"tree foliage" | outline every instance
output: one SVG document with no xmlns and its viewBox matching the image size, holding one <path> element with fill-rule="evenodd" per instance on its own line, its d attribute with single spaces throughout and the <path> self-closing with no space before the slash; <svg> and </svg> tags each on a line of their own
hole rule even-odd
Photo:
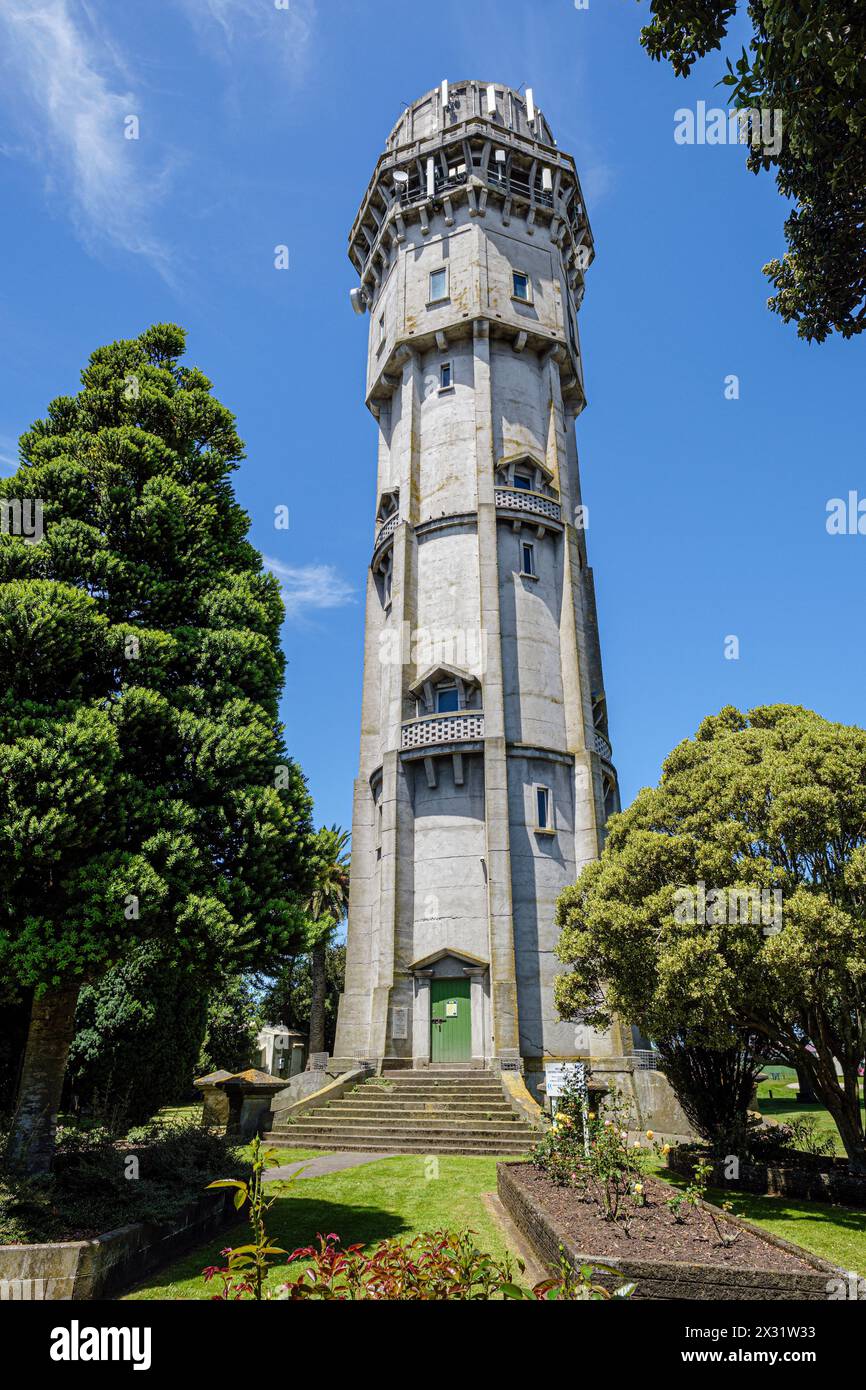
<svg viewBox="0 0 866 1390">
<path fill-rule="evenodd" d="M 718 1155 L 743 1154 L 748 1146 L 748 1111 L 760 1070 L 760 1061 L 750 1046 L 741 1044 L 720 1048 L 709 1048 L 686 1042 L 675 1035 L 658 1041 L 662 1069 L 696 1134 L 703 1138 Z"/>
<path fill-rule="evenodd" d="M 328 948 L 332 941 L 334 932 L 348 911 L 350 870 L 349 845 L 350 833 L 335 825 L 321 828 L 316 834 L 312 863 L 313 887 L 308 905 L 311 947 L 310 957 L 311 991 L 308 1043 L 310 1054 L 326 1051 L 326 1026 L 325 1022 L 327 987 L 326 969 Z"/>
<path fill-rule="evenodd" d="M 162 944 L 151 940 L 139 946 L 98 981 L 81 989 L 75 1018 L 76 1030 L 70 1050 L 66 1081 L 70 1102 L 104 1122 L 112 1131 L 148 1122 L 162 1106 L 183 1101 L 190 1094 L 207 1019 L 207 995 L 202 981 L 195 973 L 170 962 Z"/>
<path fill-rule="evenodd" d="M 802 1067 L 837 1124 L 851 1161 L 866 1167 L 866 1148 L 858 1099 L 858 1068 L 866 1055 L 866 731 L 829 722 L 802 708 L 768 705 L 743 714 L 730 706 L 702 723 L 695 738 L 679 745 L 666 760 L 659 786 L 642 790 L 629 809 L 610 820 L 604 852 L 560 898 L 558 956 L 573 970 L 556 981 L 556 1000 L 564 1015 L 585 1011 L 590 1022 L 604 1026 L 616 1010 L 654 1038 L 679 1035 L 687 1042 L 722 1049 L 749 1032 Z M 755 907 L 754 892 L 782 892 L 781 930 Z M 697 905 L 690 922 L 682 904 L 686 894 Z"/>
<path fill-rule="evenodd" d="M 721 47 L 739 7 L 745 11 L 754 32 L 750 44 L 734 62 L 728 57 L 723 82 L 735 107 L 782 112 L 782 140 L 778 154 L 752 147 L 747 163 L 754 172 L 774 169 L 780 194 L 795 204 L 785 223 L 787 253 L 763 267 L 775 291 L 768 305 L 787 322 L 796 322 L 799 337 L 822 341 L 835 330 L 847 339 L 866 328 L 866 5 L 863 0 L 756 0 L 743 6 L 726 0 L 651 0 L 652 21 L 642 30 L 641 41 L 651 59 L 668 59 L 677 75 L 687 76 L 698 59 Z"/>
<path fill-rule="evenodd" d="M 227 981 L 209 996 L 207 1007 L 206 1030 L 196 1064 L 196 1075 L 204 1075 L 219 1069 L 238 1071 L 251 1065 L 255 1051 L 256 1038 L 263 1021 L 261 1008 L 249 979 L 241 976 Z"/>
<path fill-rule="evenodd" d="M 234 497 L 230 478 L 244 453 L 231 413 L 212 396 L 211 383 L 199 369 L 181 364 L 185 334 L 173 325 L 155 325 L 135 339 L 116 342 L 93 353 L 76 397 L 59 397 L 20 440 L 20 469 L 0 482 L 0 497 L 42 499 L 44 537 L 36 544 L 14 534 L 0 534 L 0 886 L 0 972 L 16 987 L 34 989 L 34 1023 L 48 1036 L 66 1037 L 49 1063 L 43 1052 L 25 1061 L 18 1158 L 56 1102 L 57 1081 L 71 1037 L 77 987 L 96 978 L 140 941 L 165 941 L 170 958 L 213 979 L 284 956 L 304 940 L 311 805 L 302 774 L 286 753 L 277 711 L 284 667 L 277 636 L 283 616 L 278 584 L 247 539 L 248 518 Z"/>
<path fill-rule="evenodd" d="M 312 1004 L 313 978 L 311 954 L 307 953 L 288 960 L 270 982 L 261 1004 L 262 1014 L 268 1021 L 281 1023 L 309 1035 Z M 345 944 L 326 943 L 324 951 L 324 1044 L 321 1050 L 333 1052 L 339 999 L 344 987 L 346 950 Z"/>
</svg>

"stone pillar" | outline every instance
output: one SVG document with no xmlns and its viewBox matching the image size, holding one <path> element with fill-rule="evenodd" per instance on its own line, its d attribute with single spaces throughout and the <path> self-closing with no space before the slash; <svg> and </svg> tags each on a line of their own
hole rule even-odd
<svg viewBox="0 0 866 1390">
<path fill-rule="evenodd" d="M 485 967 L 464 967 L 463 973 L 470 978 L 471 986 L 470 1000 L 472 1041 L 471 1046 L 471 1059 L 473 1064 L 484 1067 L 488 1059 L 489 1051 L 485 1030 L 485 1019 L 484 978 L 487 972 Z"/>
<path fill-rule="evenodd" d="M 413 1068 L 422 1068 L 428 1066 L 430 1055 L 430 1027 L 431 1005 L 430 980 L 433 974 L 432 970 L 415 970 L 414 975 L 414 991 L 412 1049 Z"/>
<path fill-rule="evenodd" d="M 513 922 L 508 792 L 504 714 L 496 515 L 493 464 L 491 377 L 489 321 L 480 319 L 474 323 L 473 357 L 478 515 L 477 525 L 480 581 L 480 619 L 486 647 L 486 668 L 484 683 L 485 751 L 485 822 L 486 826 L 489 946 L 491 984 L 492 1052 L 519 1047 L 516 975 Z"/>
</svg>

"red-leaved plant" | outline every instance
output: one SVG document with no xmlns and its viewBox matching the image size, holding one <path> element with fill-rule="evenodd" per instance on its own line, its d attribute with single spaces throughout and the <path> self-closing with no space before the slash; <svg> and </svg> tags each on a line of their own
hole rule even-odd
<svg viewBox="0 0 866 1390">
<path fill-rule="evenodd" d="M 308 1268 L 293 1281 L 282 1286 L 275 1296 L 280 1299 L 359 1300 L 477 1300 L 516 1299 L 577 1301 L 629 1297 L 634 1285 L 624 1286 L 613 1293 L 591 1279 L 595 1271 L 587 1267 L 573 1272 L 564 1260 L 560 1276 L 546 1280 L 530 1291 L 515 1282 L 509 1255 L 499 1262 L 476 1249 L 471 1232 L 439 1231 L 422 1233 L 405 1243 L 395 1239 L 383 1241 L 367 1255 L 360 1244 L 342 1249 L 337 1235 L 318 1236 L 319 1246 L 296 1249 L 289 1258 L 309 1260 Z M 521 1275 L 525 1270 L 522 1260 L 517 1262 Z"/>
</svg>

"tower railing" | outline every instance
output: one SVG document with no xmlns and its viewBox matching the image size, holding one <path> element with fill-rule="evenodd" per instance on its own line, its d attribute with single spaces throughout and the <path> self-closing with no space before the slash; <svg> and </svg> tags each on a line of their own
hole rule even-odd
<svg viewBox="0 0 866 1390">
<path fill-rule="evenodd" d="M 636 1064 L 638 1070 L 659 1070 L 659 1056 L 658 1051 L 646 1049 L 634 1049 L 631 1055 L 634 1057 Z"/>
<path fill-rule="evenodd" d="M 607 762 L 612 763 L 612 748 L 607 738 L 600 731 L 595 731 L 595 751 Z"/>
<path fill-rule="evenodd" d="M 400 518 L 399 513 L 395 513 L 385 521 L 379 529 L 376 534 L 374 545 L 374 553 L 391 537 L 399 524 Z"/>
<path fill-rule="evenodd" d="M 557 521 L 561 521 L 561 509 L 560 504 L 544 494 L 530 490 L 498 486 L 495 490 L 495 504 L 498 508 L 544 516 Z"/>
<path fill-rule="evenodd" d="M 428 716 L 405 723 L 402 727 L 401 748 L 405 750 L 439 744 L 473 741 L 484 738 L 484 716 L 482 711 L 462 711 L 454 714 Z"/>
</svg>

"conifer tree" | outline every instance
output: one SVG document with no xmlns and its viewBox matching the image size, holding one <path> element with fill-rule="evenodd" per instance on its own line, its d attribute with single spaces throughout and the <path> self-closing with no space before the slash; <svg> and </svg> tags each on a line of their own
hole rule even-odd
<svg viewBox="0 0 866 1390">
<path fill-rule="evenodd" d="M 174 325 L 155 325 L 139 336 L 98 349 L 89 360 L 78 395 L 58 398 L 20 440 L 20 468 L 0 483 L 0 499 L 38 499 L 42 509 L 42 539 L 0 535 L 0 810 L 0 972 L 19 988 L 34 990 L 29 1033 L 6 1164 L 37 1172 L 50 1166 L 58 1107 L 79 991 L 141 941 L 164 941 L 170 958 L 209 978 L 284 956 L 304 941 L 311 806 L 303 776 L 286 754 L 277 710 L 284 670 L 278 635 L 283 612 L 277 582 L 247 539 L 248 518 L 234 497 L 231 475 L 244 454 L 232 414 L 212 394 L 211 383 L 199 369 L 181 364 L 186 336 Z"/>
</svg>

